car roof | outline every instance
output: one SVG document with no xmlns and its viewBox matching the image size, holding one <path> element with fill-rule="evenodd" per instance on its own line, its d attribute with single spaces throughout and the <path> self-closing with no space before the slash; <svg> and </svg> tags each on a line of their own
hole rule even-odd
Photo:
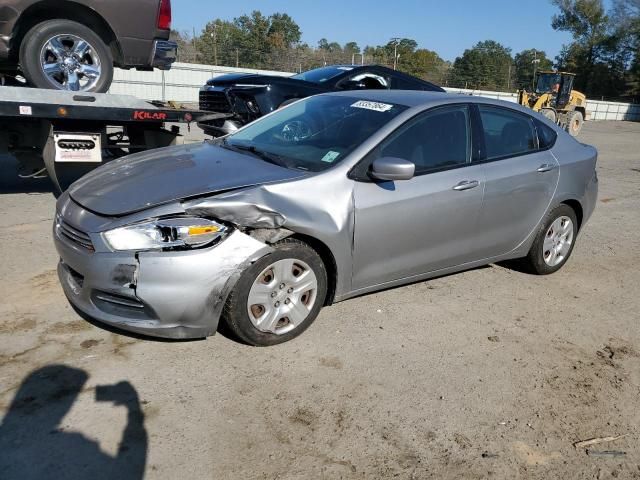
<svg viewBox="0 0 640 480">
<path fill-rule="evenodd" d="M 447 93 L 432 91 L 402 90 L 381 90 L 371 89 L 369 90 L 345 91 L 325 93 L 321 95 L 331 95 L 344 96 L 377 102 L 402 105 L 412 108 L 423 108 L 450 103 L 472 103 L 496 105 L 525 113 L 531 116 L 535 112 L 516 103 L 484 97 L 458 93 Z"/>
<path fill-rule="evenodd" d="M 410 107 L 414 107 L 436 103 L 441 103 L 447 100 L 456 100 L 460 101 L 462 96 L 465 99 L 470 99 L 475 97 L 439 92 L 411 90 L 404 90 L 368 89 L 366 90 L 352 90 L 327 93 L 323 95 L 330 95 L 345 96 L 380 102 L 384 102 L 398 104 Z"/>
</svg>

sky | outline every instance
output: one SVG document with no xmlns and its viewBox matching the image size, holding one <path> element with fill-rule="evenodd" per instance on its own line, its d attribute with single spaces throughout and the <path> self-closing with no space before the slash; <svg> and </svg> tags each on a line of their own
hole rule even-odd
<svg viewBox="0 0 640 480">
<path fill-rule="evenodd" d="M 386 44 L 392 36 L 412 38 L 418 42 L 419 47 L 436 51 L 443 59 L 451 61 L 479 41 L 491 39 L 511 48 L 513 54 L 529 48 L 544 50 L 551 59 L 558 54 L 563 44 L 571 41 L 570 33 L 554 31 L 551 27 L 551 18 L 558 10 L 547 0 L 535 0 L 525 3 L 518 0 L 486 0 L 482 2 L 467 0 L 450 1 L 414 0 L 315 0 L 237 0 L 230 2 L 206 0 L 173 0 L 173 27 L 178 30 L 199 33 L 208 21 L 218 18 L 229 20 L 254 10 L 259 10 L 266 15 L 278 12 L 289 14 L 301 28 L 303 41 L 314 47 L 322 37 L 343 44 L 353 40 L 361 46 Z"/>
</svg>

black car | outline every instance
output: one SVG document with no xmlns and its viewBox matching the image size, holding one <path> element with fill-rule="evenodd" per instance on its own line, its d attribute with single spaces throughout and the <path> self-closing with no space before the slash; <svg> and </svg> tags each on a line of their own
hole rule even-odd
<svg viewBox="0 0 640 480">
<path fill-rule="evenodd" d="M 444 92 L 442 88 L 434 84 L 386 67 L 377 65 L 333 65 L 312 70 L 289 77 L 254 74 L 227 74 L 211 79 L 200 90 L 200 110 L 215 112 L 208 121 L 199 124 L 209 135 L 220 136 L 233 132 L 243 125 L 298 99 L 325 92 L 344 90 L 377 89 L 418 90 Z"/>
</svg>

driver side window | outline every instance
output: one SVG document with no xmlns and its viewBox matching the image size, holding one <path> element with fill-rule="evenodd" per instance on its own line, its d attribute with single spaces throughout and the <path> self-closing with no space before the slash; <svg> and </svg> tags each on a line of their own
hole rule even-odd
<svg viewBox="0 0 640 480">
<path fill-rule="evenodd" d="M 401 128 L 384 141 L 379 148 L 377 157 L 395 157 L 404 159 L 416 164 L 416 175 L 457 167 L 470 163 L 471 154 L 470 121 L 469 110 L 466 105 L 437 108 L 420 115 Z"/>
</svg>

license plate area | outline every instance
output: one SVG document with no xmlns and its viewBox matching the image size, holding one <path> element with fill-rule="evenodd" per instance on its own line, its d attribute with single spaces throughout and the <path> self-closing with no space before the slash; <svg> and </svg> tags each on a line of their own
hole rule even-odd
<svg viewBox="0 0 640 480">
<path fill-rule="evenodd" d="M 55 156 L 55 162 L 62 163 L 102 163 L 102 158 L 101 135 L 98 133 L 84 133 L 54 132 Z"/>
</svg>

